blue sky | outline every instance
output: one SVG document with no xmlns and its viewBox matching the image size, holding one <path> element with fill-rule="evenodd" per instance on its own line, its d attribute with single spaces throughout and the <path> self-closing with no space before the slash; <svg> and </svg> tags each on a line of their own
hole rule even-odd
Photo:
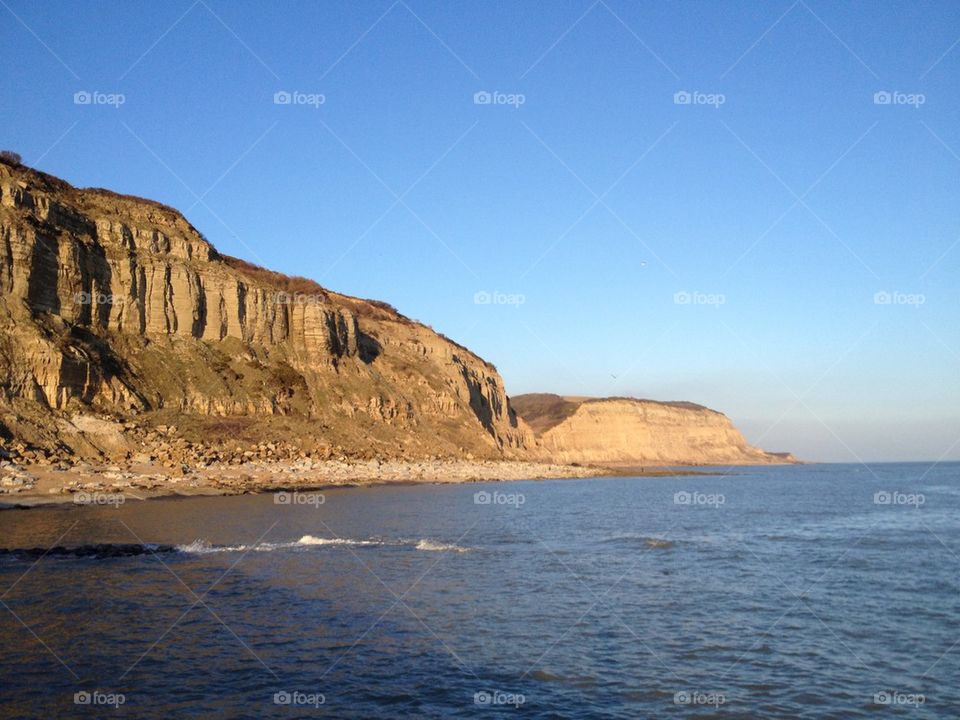
<svg viewBox="0 0 960 720">
<path fill-rule="evenodd" d="M 152 198 L 177 206 L 220 250 L 284 271 L 309 276 L 340 292 L 383 299 L 468 346 L 498 366 L 512 395 L 531 391 L 694 400 L 726 412 L 754 443 L 814 460 L 960 459 L 960 5 L 953 3 L 698 2 L 628 3 L 621 0 L 533 2 L 297 2 L 39 3 L 5 0 L 0 5 L 0 41 L 9 60 L 0 92 L 5 129 L 0 144 L 21 153 L 26 162 L 81 186 L 100 186 Z M 300 93 L 294 103 L 275 104 L 276 92 Z M 74 103 L 76 92 L 99 93 L 89 104 Z M 494 103 L 476 104 L 477 92 L 497 93 Z"/>
</svg>

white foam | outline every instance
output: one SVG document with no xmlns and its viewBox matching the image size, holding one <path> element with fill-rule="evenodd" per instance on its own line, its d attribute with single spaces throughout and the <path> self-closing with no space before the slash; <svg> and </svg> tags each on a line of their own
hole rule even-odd
<svg viewBox="0 0 960 720">
<path fill-rule="evenodd" d="M 304 535 L 294 544 L 299 545 L 317 545 L 350 546 L 358 546 L 381 545 L 386 544 L 382 541 L 376 540 L 360 540 L 344 538 L 323 538 L 310 535 Z"/>
<path fill-rule="evenodd" d="M 453 544 L 444 543 L 426 539 L 422 539 L 416 542 L 415 548 L 418 550 L 431 551 L 445 551 L 462 553 L 470 551 L 469 549 Z"/>
<path fill-rule="evenodd" d="M 224 552 L 241 552 L 247 549 L 247 545 L 229 546 L 215 546 L 202 539 L 198 539 L 188 544 L 175 546 L 178 551 L 193 554 L 206 554 Z"/>
<path fill-rule="evenodd" d="M 281 549 L 303 549 L 311 547 L 351 547 L 374 546 L 406 546 L 425 551 L 468 552 L 469 548 L 427 539 L 399 540 L 336 538 L 326 538 L 307 534 L 295 541 L 268 543 L 260 543 L 254 546 L 244 545 L 230 545 L 224 546 L 212 545 L 204 539 L 199 539 L 190 543 L 176 546 L 177 551 L 198 555 L 215 553 L 252 551 L 261 552 L 268 552 Z"/>
</svg>

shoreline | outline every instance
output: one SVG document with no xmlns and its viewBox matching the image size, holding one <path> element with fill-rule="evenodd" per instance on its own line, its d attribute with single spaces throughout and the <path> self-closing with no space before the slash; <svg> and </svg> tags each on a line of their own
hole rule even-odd
<svg viewBox="0 0 960 720">
<path fill-rule="evenodd" d="M 514 460 L 376 460 L 360 461 L 338 460 L 257 461 L 239 465 L 181 466 L 177 469 L 156 463 L 134 464 L 79 464 L 66 469 L 48 465 L 17 465 L 7 462 L 3 468 L 0 511 L 69 505 L 112 505 L 137 500 L 224 496 L 278 492 L 318 492 L 341 488 L 429 484 L 453 484 L 598 477 L 652 477 L 718 474 L 696 470 L 694 466 L 590 466 Z"/>
</svg>

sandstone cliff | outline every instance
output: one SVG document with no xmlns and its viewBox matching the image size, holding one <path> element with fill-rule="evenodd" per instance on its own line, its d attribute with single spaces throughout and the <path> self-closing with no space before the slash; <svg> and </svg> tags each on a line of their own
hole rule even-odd
<svg viewBox="0 0 960 720">
<path fill-rule="evenodd" d="M 302 278 L 290 278 L 219 254 L 179 212 L 158 203 L 98 189 L 76 189 L 64 181 L 25 167 L 0 163 L 0 435 L 77 450 L 75 414 L 100 411 L 104 416 L 175 418 L 182 431 L 201 437 L 218 428 L 213 418 L 248 418 L 243 431 L 267 437 L 281 426 L 302 440 L 384 456 L 477 455 L 494 458 L 522 452 L 532 444 L 531 432 L 515 417 L 496 369 L 473 353 L 382 303 L 338 295 Z"/>
<path fill-rule="evenodd" d="M 541 452 L 557 462 L 620 465 L 685 465 L 750 464 L 794 461 L 790 455 L 769 453 L 750 446 L 726 415 L 692 403 L 681 402 L 667 403 L 627 398 L 575 398 L 544 394 L 514 396 L 511 403 L 517 412 L 537 434 Z"/>
<path fill-rule="evenodd" d="M 543 395 L 518 397 L 512 406 L 496 368 L 466 349 L 381 302 L 358 299 L 326 290 L 310 280 L 285 276 L 221 254 L 176 210 L 155 202 L 99 189 L 78 189 L 61 180 L 23 166 L 0 162 L 0 455 L 11 447 L 24 458 L 146 457 L 170 465 L 286 458 L 316 450 L 320 457 L 422 458 L 426 457 L 535 458 L 551 461 L 608 464 L 696 464 L 773 462 L 791 459 L 752 448 L 724 415 L 690 403 L 659 403 L 629 399 L 586 400 Z"/>
</svg>

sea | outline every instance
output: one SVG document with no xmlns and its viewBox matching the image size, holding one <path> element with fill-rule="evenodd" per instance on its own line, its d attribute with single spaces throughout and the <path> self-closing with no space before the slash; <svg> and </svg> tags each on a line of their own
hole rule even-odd
<svg viewBox="0 0 960 720">
<path fill-rule="evenodd" d="M 7 718 L 647 718 L 960 718 L 960 463 L 899 464 L 827 464 L 699 469 L 708 474 L 349 488 L 312 492 L 136 501 L 118 496 L 87 497 L 84 504 L 0 511 L 0 717 Z"/>
</svg>

